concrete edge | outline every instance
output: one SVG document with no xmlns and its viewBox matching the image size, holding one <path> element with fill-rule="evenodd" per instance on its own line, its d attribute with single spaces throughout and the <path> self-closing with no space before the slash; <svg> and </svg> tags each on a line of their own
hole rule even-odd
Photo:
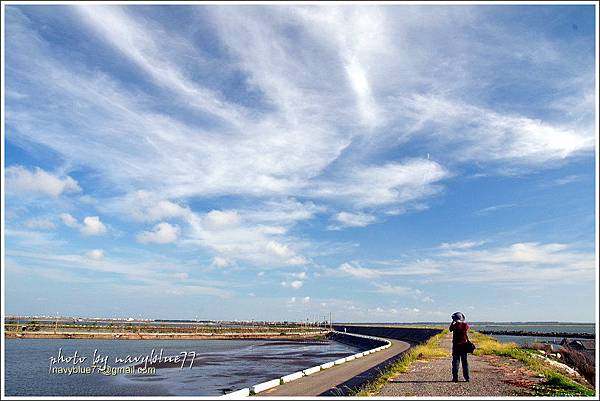
<svg viewBox="0 0 600 401">
<path fill-rule="evenodd" d="M 251 393 L 255 394 L 275 387 L 280 385 L 281 383 L 281 378 L 271 380 L 261 383 L 255 385 L 250 388 Z"/>
<path fill-rule="evenodd" d="M 304 376 L 304 371 L 300 371 L 298 372 L 292 373 L 281 377 L 280 379 L 282 383 L 287 383 L 300 378 Z"/>
<path fill-rule="evenodd" d="M 317 365 L 319 366 L 314 366 L 314 367 L 303 370 L 302 373 L 306 376 L 319 372 L 322 368 L 323 365 Z"/>
<path fill-rule="evenodd" d="M 239 390 L 228 393 L 222 396 L 222 398 L 237 398 L 248 397 L 250 394 L 250 388 L 244 388 Z"/>
<path fill-rule="evenodd" d="M 390 347 L 391 343 L 389 340 L 382 338 L 352 333 L 332 331 L 334 333 L 369 339 L 384 342 L 385 345 L 369 350 L 355 354 L 330 362 L 324 364 L 286 375 L 276 379 L 254 385 L 250 388 L 246 388 L 229 393 L 222 396 L 226 398 L 245 397 L 273 388 L 281 384 L 290 382 L 328 368 L 377 352 Z M 306 373 L 308 371 L 311 373 Z"/>
</svg>

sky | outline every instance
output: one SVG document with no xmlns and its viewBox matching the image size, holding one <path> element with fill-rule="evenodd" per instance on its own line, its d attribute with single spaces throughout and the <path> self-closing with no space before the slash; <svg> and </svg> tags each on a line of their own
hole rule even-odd
<svg viewBox="0 0 600 401">
<path fill-rule="evenodd" d="M 334 322 L 401 322 L 448 321 L 453 312 L 462 311 L 470 321 L 595 321 L 595 307 L 595 11 L 593 5 L 537 5 L 533 6 L 299 5 L 244 6 L 224 5 L 5 5 L 5 214 L 4 296 L 6 314 L 189 319 L 266 320 L 320 320 L 332 313 Z"/>
</svg>

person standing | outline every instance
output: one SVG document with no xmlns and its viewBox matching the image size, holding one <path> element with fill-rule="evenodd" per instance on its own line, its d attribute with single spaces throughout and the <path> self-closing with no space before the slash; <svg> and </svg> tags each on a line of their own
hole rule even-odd
<svg viewBox="0 0 600 401">
<path fill-rule="evenodd" d="M 467 357 L 467 345 L 468 341 L 467 332 L 469 330 L 469 326 L 465 321 L 465 316 L 460 312 L 455 312 L 452 316 L 452 322 L 450 325 L 449 330 L 453 333 L 452 350 L 452 382 L 458 382 L 458 373 L 459 365 L 462 361 L 462 368 L 463 376 L 466 382 L 470 381 L 469 373 L 469 369 Z"/>
</svg>

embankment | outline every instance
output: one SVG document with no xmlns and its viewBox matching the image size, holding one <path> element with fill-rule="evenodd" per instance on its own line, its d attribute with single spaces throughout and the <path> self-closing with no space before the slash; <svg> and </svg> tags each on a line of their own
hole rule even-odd
<svg viewBox="0 0 600 401">
<path fill-rule="evenodd" d="M 327 334 L 327 331 L 317 332 L 288 332 L 284 334 L 279 334 L 271 332 L 259 333 L 261 332 L 245 333 L 221 333 L 217 334 L 205 333 L 117 333 L 95 332 L 44 332 L 40 331 L 30 332 L 13 332 L 5 331 L 5 338 L 28 339 L 103 339 L 126 340 L 230 340 L 303 340 L 321 338 Z"/>
<path fill-rule="evenodd" d="M 350 325 L 349 325 L 335 325 L 333 326 L 336 331 L 366 335 L 384 338 L 400 340 L 408 343 L 412 345 L 420 344 L 426 341 L 433 336 L 442 332 L 442 329 L 432 328 L 401 327 L 391 326 Z"/>
<path fill-rule="evenodd" d="M 344 344 L 356 347 L 362 351 L 374 349 L 378 347 L 383 346 L 389 343 L 377 338 L 358 336 L 351 335 L 353 333 L 349 333 L 350 335 L 346 335 L 345 333 L 336 332 L 332 332 L 327 335 L 328 339 Z"/>
<path fill-rule="evenodd" d="M 344 396 L 353 394 L 364 385 L 378 375 L 388 366 L 402 357 L 411 345 L 418 344 L 425 341 L 443 330 L 410 327 L 363 326 L 354 325 L 334 325 L 335 332 L 330 334 L 329 338 L 358 347 L 375 350 L 375 352 L 366 351 L 359 358 L 359 354 L 345 358 L 345 363 L 340 364 L 331 362 L 316 370 L 315 374 L 303 376 L 299 375 L 292 382 L 281 385 L 275 380 L 265 383 L 266 388 L 259 387 L 252 391 L 262 396 Z M 370 336 L 379 338 L 364 338 L 355 335 Z M 285 382 L 282 377 L 281 383 Z"/>
</svg>

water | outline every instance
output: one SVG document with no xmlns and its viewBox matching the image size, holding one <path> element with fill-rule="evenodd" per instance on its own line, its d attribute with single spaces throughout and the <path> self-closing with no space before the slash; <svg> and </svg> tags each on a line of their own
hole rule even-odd
<svg viewBox="0 0 600 401">
<path fill-rule="evenodd" d="M 504 331 L 519 331 L 543 333 L 549 333 L 556 332 L 576 334 L 582 333 L 595 334 L 595 324 L 591 323 L 480 323 L 474 322 L 469 325 L 475 330 Z"/>
<path fill-rule="evenodd" d="M 584 333 L 595 334 L 595 323 L 576 323 L 554 322 L 479 322 L 466 320 L 470 327 L 475 330 L 491 330 L 526 331 L 543 333 L 556 332 L 561 332 L 577 334 L 578 333 Z M 350 324 L 361 325 L 402 326 L 425 327 L 431 327 L 448 328 L 450 321 L 446 322 L 430 322 L 408 323 L 391 322 L 373 323 L 348 323 Z M 341 326 L 343 323 L 339 323 Z"/>
<path fill-rule="evenodd" d="M 214 396 L 262 382 L 359 352 L 358 348 L 335 342 L 309 342 L 241 340 L 83 340 L 69 339 L 5 339 L 5 382 L 6 396 L 146 396 L 155 395 L 198 396 Z M 113 363 L 115 357 L 123 358 L 129 355 L 149 355 L 153 348 L 157 353 L 162 348 L 165 355 L 177 355 L 182 352 L 196 351 L 194 366 L 189 369 L 190 355 L 184 368 L 174 367 L 159 367 L 154 375 L 125 375 L 107 376 L 96 373 L 67 375 L 49 373 L 50 357 L 56 357 L 61 346 L 63 355 L 70 356 L 77 350 L 78 355 L 89 357 L 81 366 L 91 366 L 90 360 L 96 348 L 101 355 L 109 355 L 109 366 L 124 366 Z"/>
<path fill-rule="evenodd" d="M 576 335 L 584 333 L 589 334 L 595 334 L 595 324 L 571 323 L 474 323 L 470 326 L 475 330 L 502 331 L 521 331 L 535 333 L 570 333 L 569 339 L 575 339 L 580 338 Z M 532 336 L 523 336 L 509 335 L 491 334 L 491 336 L 501 342 L 513 342 L 521 346 L 529 346 L 536 342 L 560 343 L 564 337 Z"/>
</svg>

